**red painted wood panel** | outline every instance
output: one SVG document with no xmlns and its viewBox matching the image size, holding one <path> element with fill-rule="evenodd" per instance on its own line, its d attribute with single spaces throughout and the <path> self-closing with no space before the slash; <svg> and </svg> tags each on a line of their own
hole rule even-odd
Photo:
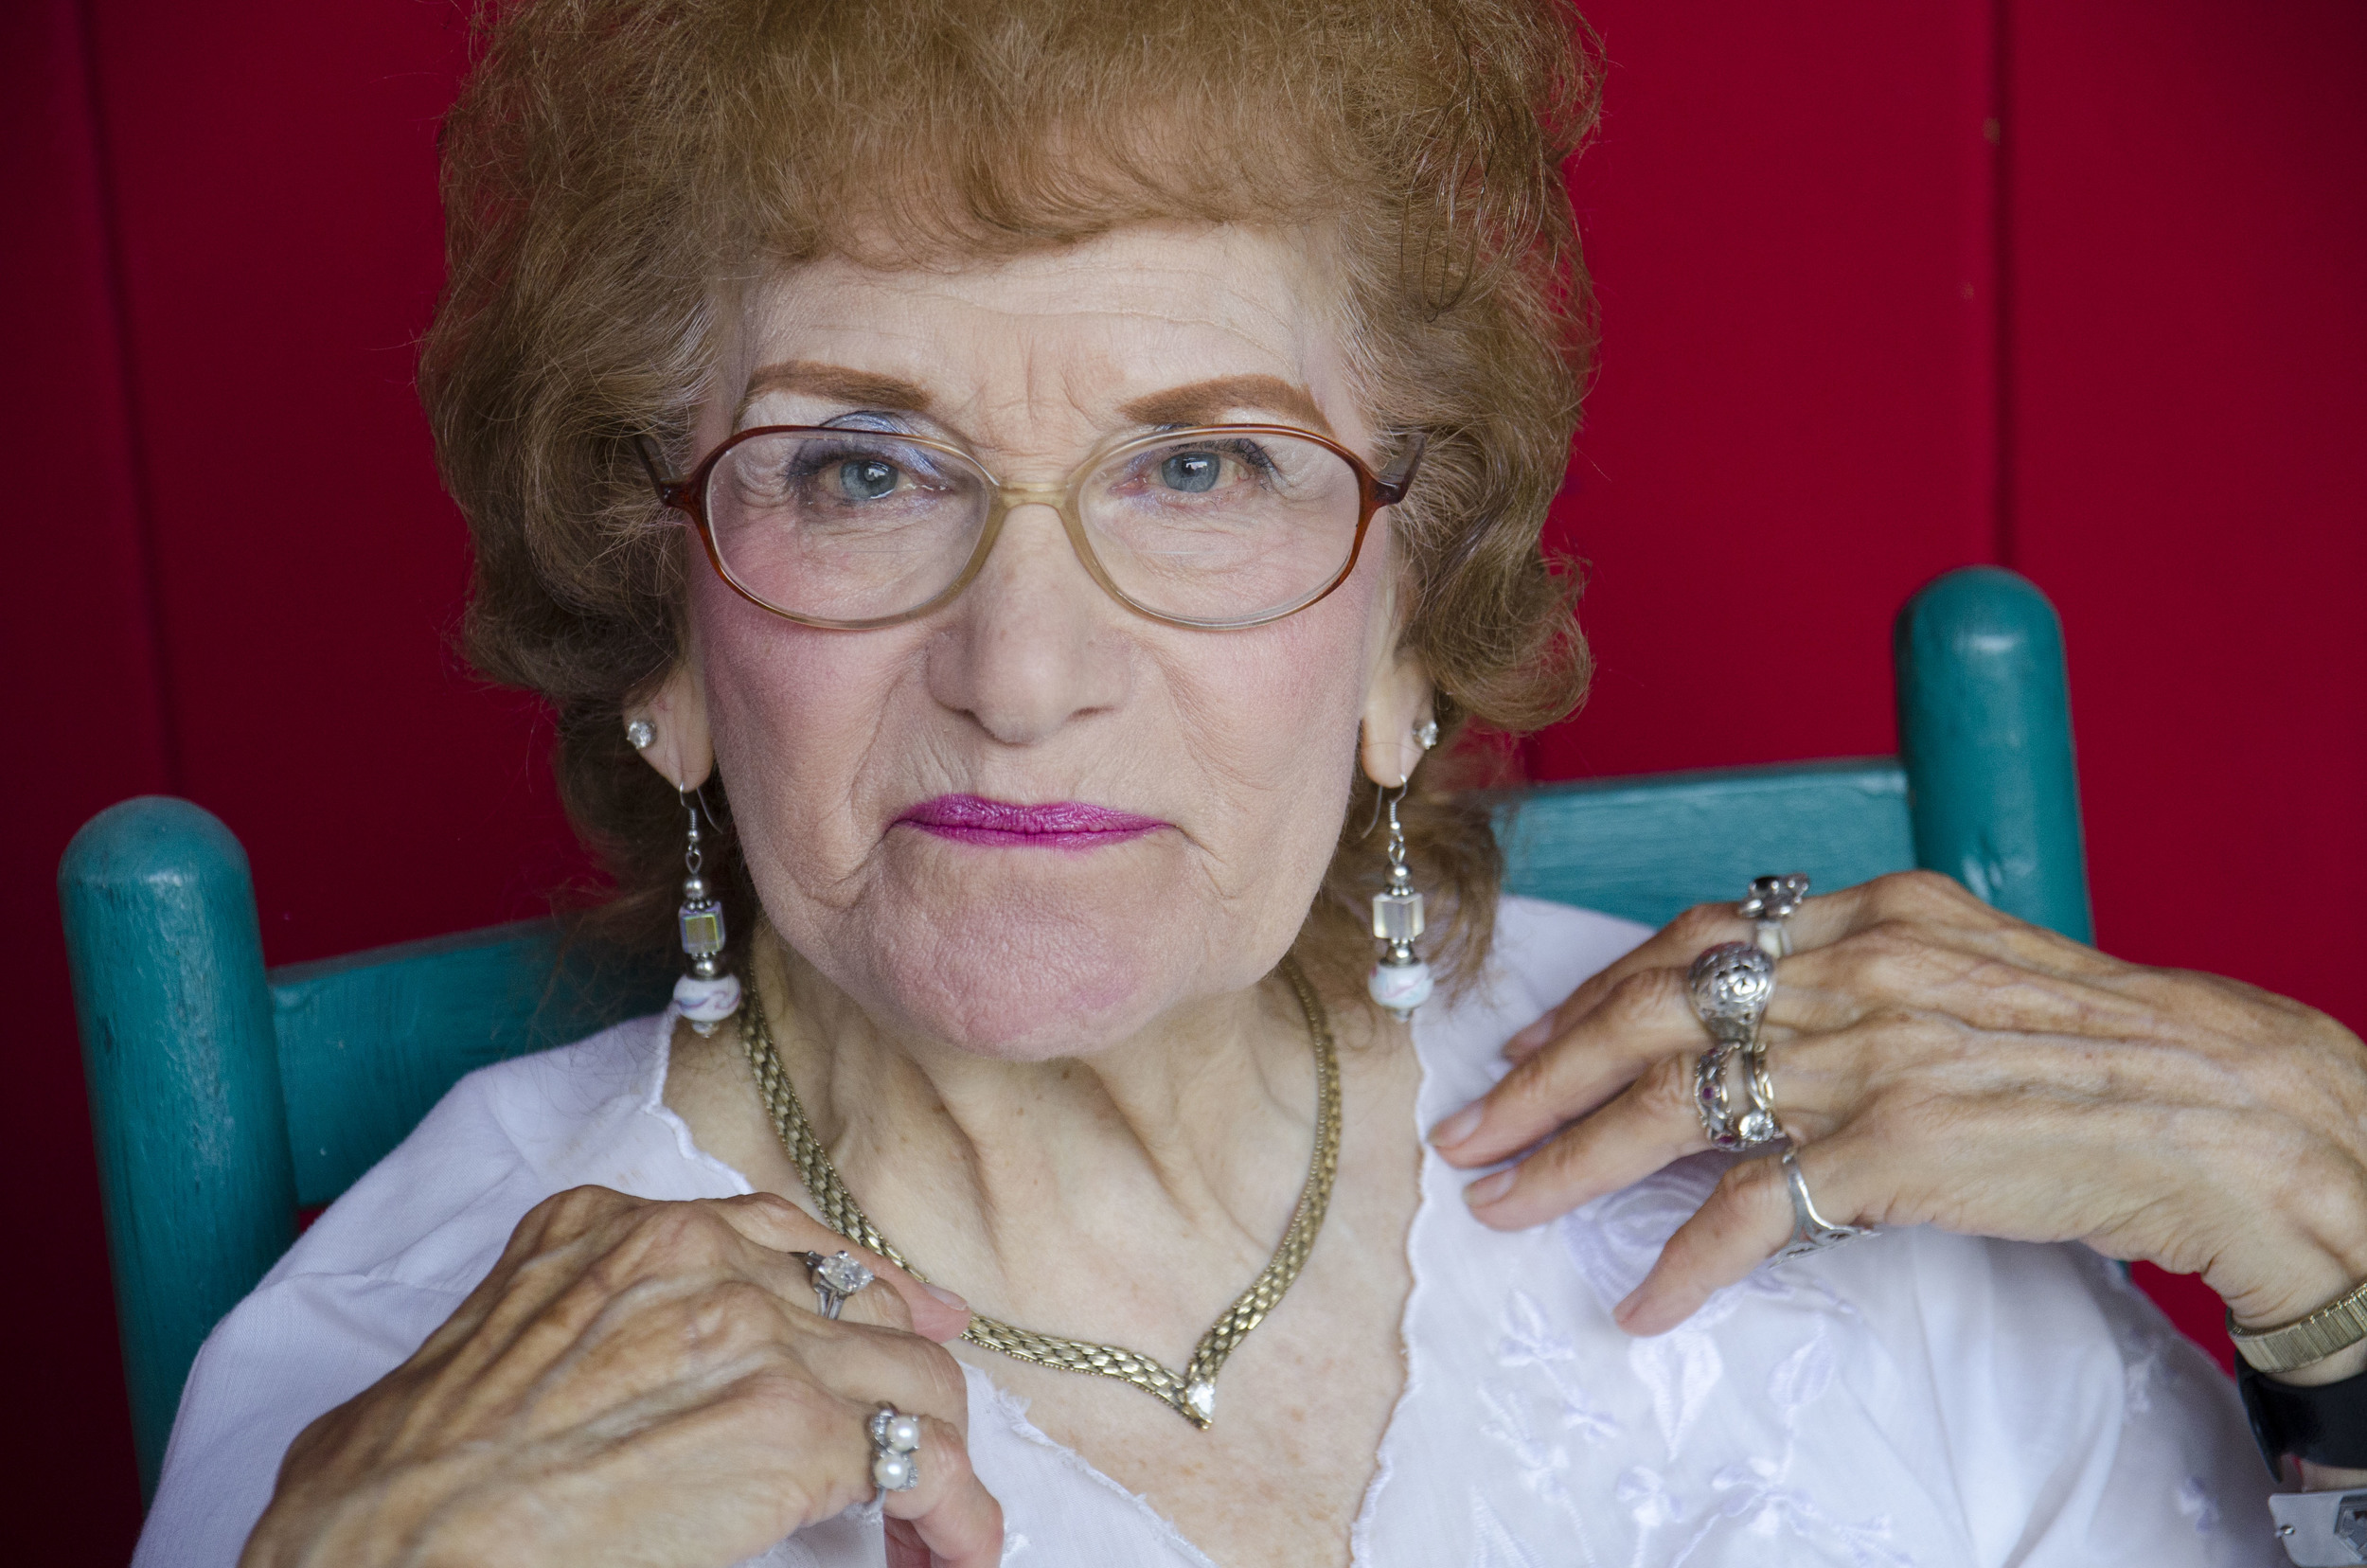
<svg viewBox="0 0 2367 1568">
<path fill-rule="evenodd" d="M 2362 677 L 2359 604 L 2367 584 L 2367 9 L 2338 0 L 2229 9 L 2197 0 L 2080 0 L 2013 8 L 2008 83 L 2014 561 L 2054 597 L 2065 617 L 2100 943 L 2133 959 L 2227 973 L 2309 1002 L 2367 1031 L 2352 907 L 2367 878 L 2367 677 Z M 2197 1281 L 2155 1274 L 2149 1284 L 2185 1327 L 2228 1358 L 2216 1299 Z"/>
<path fill-rule="evenodd" d="M 0 850 L 0 947 L 11 983 L 9 1093 L 0 1099 L 0 1185 L 9 1193 L 10 1256 L 3 1331 L 10 1346 L 9 1408 L 17 1434 L 9 1462 L 12 1551 L 31 1560 L 92 1564 L 128 1558 L 139 1509 L 92 1153 L 54 890 L 59 852 L 80 821 L 122 795 L 169 787 L 172 775 L 151 628 L 152 618 L 108 243 L 104 172 L 96 139 L 80 17 L 72 0 L 32 0 L 0 9 L 0 185 L 13 215 L 0 239 L 0 417 L 12 470 L 0 657 L 12 677 L 4 714 L 9 755 Z"/>
<path fill-rule="evenodd" d="M 1982 3 L 1672 6 L 1646 0 L 1606 0 L 1587 7 L 1611 67 L 1601 143 L 1580 159 L 1573 185 L 1600 293 L 1603 364 L 1556 528 L 1558 544 L 1592 564 L 1582 616 L 1601 667 L 1585 714 L 1530 746 L 1533 772 L 1547 778 L 1893 751 L 1888 619 L 1914 588 L 1947 567 L 1993 559 L 1995 356 L 1988 8 Z M 1737 680 L 1753 686 L 1747 702 L 1725 695 Z"/>
<path fill-rule="evenodd" d="M 320 5 L 293 0 L 197 7 L 160 0 L 92 0 L 102 110 L 115 162 L 133 375 L 147 415 L 141 426 L 185 793 L 222 816 L 250 849 L 269 957 L 281 963 L 533 912 L 572 857 L 543 773 L 543 738 L 522 704 L 483 692 L 451 651 L 467 571 L 464 527 L 438 488 L 413 384 L 416 344 L 441 277 L 433 134 L 464 59 L 466 8 L 448 4 Z"/>
</svg>

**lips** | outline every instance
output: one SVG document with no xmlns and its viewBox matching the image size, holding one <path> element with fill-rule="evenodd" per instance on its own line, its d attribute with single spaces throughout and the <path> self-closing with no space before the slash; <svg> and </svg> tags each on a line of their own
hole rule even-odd
<svg viewBox="0 0 2367 1568">
<path fill-rule="evenodd" d="M 1082 849 L 1121 842 L 1170 826 L 1160 820 L 1082 802 L 1066 801 L 1023 806 L 967 794 L 949 794 L 914 806 L 898 819 L 899 825 L 910 826 L 940 837 L 981 846 Z"/>
</svg>

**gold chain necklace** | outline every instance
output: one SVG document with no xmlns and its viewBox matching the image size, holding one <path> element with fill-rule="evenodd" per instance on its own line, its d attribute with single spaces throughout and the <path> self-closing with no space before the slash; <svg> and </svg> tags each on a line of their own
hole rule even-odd
<svg viewBox="0 0 2367 1568">
<path fill-rule="evenodd" d="M 1341 1127 L 1339 1066 L 1326 1009 L 1294 960 L 1286 958 L 1280 970 L 1294 989 L 1314 1045 L 1317 1091 L 1316 1133 L 1308 1173 L 1280 1245 L 1262 1272 L 1201 1338 L 1188 1367 L 1180 1375 L 1153 1359 L 1124 1347 L 1059 1338 L 973 1313 L 965 1340 L 1032 1364 L 1119 1379 L 1158 1398 L 1203 1431 L 1212 1425 L 1216 1380 L 1229 1355 L 1278 1303 L 1301 1272 L 1323 1223 L 1337 1172 Z M 739 1010 L 741 1043 L 754 1071 L 758 1092 L 810 1195 L 831 1228 L 924 1281 L 928 1278 L 876 1230 L 847 1189 L 812 1130 L 782 1063 L 754 987 Z"/>
</svg>

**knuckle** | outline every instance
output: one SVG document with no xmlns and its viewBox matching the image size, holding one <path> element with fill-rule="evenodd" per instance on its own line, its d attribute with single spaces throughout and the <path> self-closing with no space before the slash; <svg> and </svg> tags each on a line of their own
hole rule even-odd
<svg viewBox="0 0 2367 1568">
<path fill-rule="evenodd" d="M 1730 903 L 1703 903 L 1692 906 L 1683 911 L 1669 923 L 1668 931 L 1677 936 L 1704 943 L 1719 939 L 1727 933 L 1736 918 L 1734 905 Z"/>
<path fill-rule="evenodd" d="M 1895 990 L 1913 979 L 1921 969 L 1929 946 L 1914 924 L 1903 918 L 1883 918 L 1846 938 L 1841 946 L 1851 978 L 1865 988 L 1879 990 Z"/>
<path fill-rule="evenodd" d="M 528 1221 L 537 1221 L 546 1229 L 565 1236 L 588 1229 L 633 1202 L 613 1189 L 588 1184 L 558 1193 L 538 1203 L 527 1214 Z"/>
<path fill-rule="evenodd" d="M 758 1283 L 743 1278 L 724 1278 L 708 1284 L 689 1299 L 694 1329 L 702 1338 L 734 1345 L 778 1344 L 786 1325 L 777 1299 Z"/>
<path fill-rule="evenodd" d="M 936 1469 L 939 1479 L 948 1486 L 956 1487 L 965 1485 L 974 1478 L 974 1470 L 967 1449 L 966 1434 L 953 1425 L 937 1417 L 924 1414 L 918 1417 L 922 1434 L 920 1452 L 928 1457 L 928 1463 Z"/>
<path fill-rule="evenodd" d="M 635 1239 L 664 1256 L 701 1259 L 713 1257 L 728 1237 L 736 1234 L 706 1201 L 653 1203 L 633 1218 L 632 1225 Z"/>
<path fill-rule="evenodd" d="M 728 1198 L 703 1201 L 717 1207 L 726 1207 L 746 1210 L 787 1221 L 804 1219 L 803 1211 L 786 1198 L 771 1191 L 759 1190 Z"/>
<path fill-rule="evenodd" d="M 1955 881 L 1942 873 L 1925 868 L 1914 868 L 1887 874 L 1877 881 L 1878 901 L 1884 908 L 1895 907 L 1913 913 L 1932 913 L 1959 908 L 1971 900 L 1971 895 Z"/>
<path fill-rule="evenodd" d="M 911 1351 L 920 1386 L 933 1409 L 967 1412 L 967 1381 L 960 1362 L 941 1345 L 925 1340 L 913 1341 Z"/>
<path fill-rule="evenodd" d="M 1657 968 L 1639 971 L 1622 979 L 1613 989 L 1606 1005 L 1615 1023 L 1630 1025 L 1664 1016 L 1672 1009 L 1689 1009 L 1684 975 L 1675 969 Z"/>
<path fill-rule="evenodd" d="M 792 1432 L 830 1431 L 843 1419 L 843 1399 L 824 1386 L 793 1357 L 783 1355 L 765 1358 L 734 1386 L 733 1396 L 773 1429 Z"/>
<path fill-rule="evenodd" d="M 1663 1059 L 1651 1066 L 1638 1079 L 1638 1089 L 1646 1106 L 1656 1113 L 1690 1122 L 1695 1114 L 1694 1075 L 1695 1060 L 1690 1054 Z"/>
</svg>

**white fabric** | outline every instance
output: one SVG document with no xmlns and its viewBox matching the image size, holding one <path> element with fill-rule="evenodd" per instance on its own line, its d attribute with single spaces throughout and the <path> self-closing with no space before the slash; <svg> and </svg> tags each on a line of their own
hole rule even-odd
<svg viewBox="0 0 2367 1568">
<path fill-rule="evenodd" d="M 1630 1341 L 1608 1315 L 1715 1180 L 1720 1157 L 1703 1155 L 1533 1232 L 1501 1236 L 1470 1221 L 1457 1194 L 1468 1178 L 1431 1156 L 1409 1244 L 1415 1282 L 1404 1320 L 1410 1376 L 1353 1536 L 1355 1563 L 1379 1568 L 1815 1564 L 2172 1568 L 2282 1562 L 2263 1505 L 2268 1484 L 2227 1381 L 2106 1263 L 2087 1252 L 1902 1231 L 1756 1273 L 1667 1336 Z M 267 1500 L 282 1452 L 297 1431 L 404 1360 L 489 1269 L 517 1221 L 543 1197 L 586 1182 L 667 1200 L 745 1193 L 747 1181 L 700 1149 L 662 1099 L 671 1013 L 471 1075 L 402 1144 L 326 1213 L 206 1342 L 188 1381 L 135 1568 L 228 1568 Z M 1006 1562 L 1021 1568 L 1179 1568 L 1209 1562 L 1147 1505 L 1031 1426 L 1022 1402 L 970 1370 L 973 1460 L 1007 1514 Z M 1526 900 L 1505 900 L 1494 980 L 1478 996 L 1423 1012 L 1414 1032 L 1425 1069 L 1418 1128 L 1475 1097 L 1500 1070 L 1500 1042 L 1645 935 L 1630 923 Z M 766 1568 L 834 1568 L 882 1561 L 876 1515 L 858 1510 L 801 1533 L 756 1560 Z"/>
</svg>

